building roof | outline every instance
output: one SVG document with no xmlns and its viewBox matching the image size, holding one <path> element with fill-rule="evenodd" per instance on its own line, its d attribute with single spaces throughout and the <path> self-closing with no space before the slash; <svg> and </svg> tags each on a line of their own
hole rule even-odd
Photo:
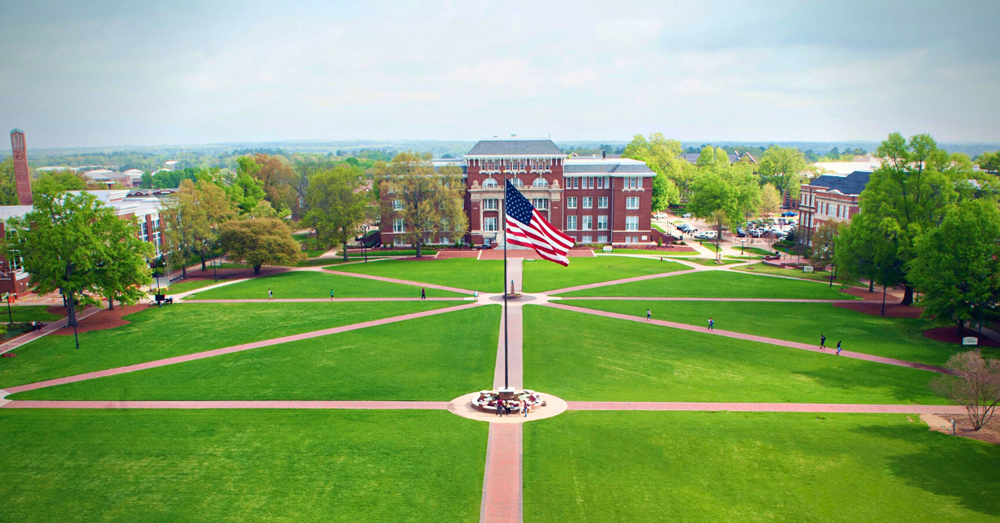
<svg viewBox="0 0 1000 523">
<path fill-rule="evenodd" d="M 830 173 L 842 175 L 846 175 L 858 171 L 873 171 L 881 166 L 881 159 L 874 157 L 869 157 L 858 160 L 857 158 L 853 161 L 817 162 L 812 165 L 822 173 Z"/>
<path fill-rule="evenodd" d="M 0 221 L 6 222 L 8 219 L 16 217 L 22 217 L 33 210 L 33 205 L 13 205 L 11 206 L 0 206 Z"/>
<path fill-rule="evenodd" d="M 830 191 L 836 191 L 846 195 L 859 195 L 864 189 L 870 179 L 871 171 L 856 171 L 846 176 L 836 175 L 823 175 L 810 182 L 809 186 L 825 188 Z"/>
<path fill-rule="evenodd" d="M 486 156 L 532 156 L 565 157 L 561 150 L 556 146 L 552 140 L 547 139 L 539 140 L 510 138 L 512 139 L 493 139 L 481 140 L 467 153 L 465 157 Z"/>
<path fill-rule="evenodd" d="M 643 161 L 625 158 L 570 158 L 564 162 L 564 175 L 639 176 L 650 177 L 656 175 Z"/>
</svg>

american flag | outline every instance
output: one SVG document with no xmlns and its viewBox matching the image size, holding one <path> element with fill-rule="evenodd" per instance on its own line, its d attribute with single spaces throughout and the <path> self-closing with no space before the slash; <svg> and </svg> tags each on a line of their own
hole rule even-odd
<svg viewBox="0 0 1000 523">
<path fill-rule="evenodd" d="M 506 184 L 505 200 L 506 212 L 506 238 L 509 243 L 532 248 L 544 259 L 566 266 L 570 263 L 566 256 L 569 250 L 574 244 L 574 240 L 551 225 L 536 211 L 534 207 L 508 180 Z"/>
</svg>

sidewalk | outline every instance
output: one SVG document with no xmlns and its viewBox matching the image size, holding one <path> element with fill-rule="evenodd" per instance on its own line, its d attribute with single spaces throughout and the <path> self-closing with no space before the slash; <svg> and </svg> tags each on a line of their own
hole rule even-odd
<svg viewBox="0 0 1000 523">
<path fill-rule="evenodd" d="M 6 342 L 0 345 L 0 354 L 4 354 L 51 333 L 66 326 L 68 322 L 68 317 L 52 322 L 44 326 L 41 330 L 27 333 Z M 78 322 L 103 310 L 101 307 L 89 307 L 84 310 L 79 312 L 77 318 Z"/>
</svg>

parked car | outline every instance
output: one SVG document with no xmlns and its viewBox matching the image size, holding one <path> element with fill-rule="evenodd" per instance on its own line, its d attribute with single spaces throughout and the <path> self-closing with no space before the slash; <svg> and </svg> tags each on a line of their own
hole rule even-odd
<svg viewBox="0 0 1000 523">
<path fill-rule="evenodd" d="M 746 230 L 741 226 L 738 226 L 736 232 L 737 236 L 742 238 L 747 236 Z"/>
<path fill-rule="evenodd" d="M 686 213 L 682 215 L 683 218 L 688 219 L 692 218 L 693 215 L 690 213 Z"/>
<path fill-rule="evenodd" d="M 703 232 L 698 232 L 693 235 L 694 239 L 708 240 L 712 240 L 716 238 L 716 231 L 701 231 Z"/>
<path fill-rule="evenodd" d="M 692 232 L 694 230 L 689 224 L 683 223 L 685 224 L 678 225 L 677 228 L 679 230 L 686 233 Z"/>
<path fill-rule="evenodd" d="M 751 229 L 749 232 L 750 236 L 754 238 L 760 238 L 764 232 L 760 229 L 758 229 L 754 228 L 756 229 Z"/>
<path fill-rule="evenodd" d="M 786 211 L 781 214 L 782 217 L 792 217 L 797 216 L 797 213 L 789 211 Z"/>
<path fill-rule="evenodd" d="M 658 212 L 653 215 L 654 219 L 662 220 L 663 219 L 667 219 L 668 215 L 662 212 Z"/>
</svg>

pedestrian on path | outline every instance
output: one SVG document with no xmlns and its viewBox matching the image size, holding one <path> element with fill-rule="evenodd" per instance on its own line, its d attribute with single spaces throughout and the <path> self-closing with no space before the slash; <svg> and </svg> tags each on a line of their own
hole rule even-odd
<svg viewBox="0 0 1000 523">
<path fill-rule="evenodd" d="M 496 416 L 502 417 L 503 413 L 503 403 L 502 399 L 497 401 L 496 412 Z"/>
<path fill-rule="evenodd" d="M 268 289 L 268 298 L 271 299 L 273 298 L 273 294 L 271 289 Z"/>
<path fill-rule="evenodd" d="M 836 354 L 839 356 L 842 350 L 841 341 L 838 341 L 837 346 L 837 350 Z"/>
<path fill-rule="evenodd" d="M 529 410 L 528 404 L 526 400 L 522 400 L 521 404 L 521 408 L 523 415 L 523 417 L 527 417 Z"/>
<path fill-rule="evenodd" d="M 334 291 L 332 288 L 330 291 L 330 296 L 331 302 L 334 298 Z"/>
<path fill-rule="evenodd" d="M 710 330 L 714 330 L 714 320 L 710 317 L 708 321 L 708 329 Z"/>
<path fill-rule="evenodd" d="M 821 333 L 820 341 L 821 339 L 820 348 L 821 350 L 825 349 L 825 343 L 826 339 L 825 335 L 822 335 Z"/>
<path fill-rule="evenodd" d="M 477 303 L 478 301 L 478 290 L 474 290 L 474 299 Z"/>
<path fill-rule="evenodd" d="M 425 290 L 423 287 L 421 290 L 421 299 L 426 299 L 426 295 Z"/>
<path fill-rule="evenodd" d="M 651 320 L 651 310 L 649 309 L 647 309 L 646 313 L 647 321 Z"/>
</svg>

